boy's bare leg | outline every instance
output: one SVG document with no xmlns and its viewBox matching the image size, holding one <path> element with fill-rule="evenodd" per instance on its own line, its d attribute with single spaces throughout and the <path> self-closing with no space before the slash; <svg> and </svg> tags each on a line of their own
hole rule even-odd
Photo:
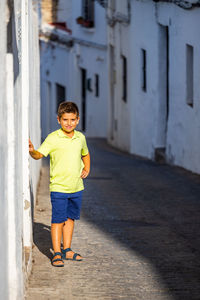
<svg viewBox="0 0 200 300">
<path fill-rule="evenodd" d="M 64 223 L 52 223 L 51 226 L 51 232 L 52 244 L 54 252 L 61 252 L 61 244 L 62 232 Z M 60 261 L 59 261 L 52 263 L 55 265 L 64 264 Z M 54 259 L 61 258 L 63 258 L 58 255 L 59 256 L 55 256 Z"/>
<path fill-rule="evenodd" d="M 74 220 L 68 218 L 68 220 L 64 222 L 63 231 L 63 249 L 71 248 L 72 236 L 73 236 L 74 224 Z M 74 252 L 72 251 L 70 251 L 66 253 L 66 257 L 69 258 L 73 258 Z M 82 259 L 82 257 L 81 256 L 77 256 L 77 259 Z"/>
</svg>

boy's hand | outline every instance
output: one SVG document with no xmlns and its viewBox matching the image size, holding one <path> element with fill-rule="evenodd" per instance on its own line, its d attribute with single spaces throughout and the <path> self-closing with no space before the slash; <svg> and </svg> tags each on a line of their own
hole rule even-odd
<svg viewBox="0 0 200 300">
<path fill-rule="evenodd" d="M 43 156 L 43 154 L 42 154 L 36 150 L 35 150 L 33 145 L 30 139 L 29 140 L 29 153 L 33 159 L 37 160 L 42 158 Z"/>
<path fill-rule="evenodd" d="M 29 152 L 33 152 L 34 151 L 34 147 L 30 139 L 29 140 Z"/>
<path fill-rule="evenodd" d="M 83 169 L 80 177 L 83 179 L 87 177 L 90 171 L 90 155 L 88 151 L 88 154 L 82 157 L 83 163 L 84 163 L 84 167 Z"/>
<path fill-rule="evenodd" d="M 81 178 L 84 179 L 88 176 L 89 172 L 90 171 L 88 171 L 84 169 L 83 169 L 81 174 Z"/>
</svg>

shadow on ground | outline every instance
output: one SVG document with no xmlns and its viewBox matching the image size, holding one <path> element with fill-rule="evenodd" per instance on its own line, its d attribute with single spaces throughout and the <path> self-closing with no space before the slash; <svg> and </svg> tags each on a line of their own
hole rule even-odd
<svg viewBox="0 0 200 300">
<path fill-rule="evenodd" d="M 90 176 L 85 182 L 84 198 L 82 212 L 82 217 L 127 247 L 147 259 L 157 271 L 162 282 L 167 288 L 173 299 L 181 300 L 185 299 L 189 300 L 200 299 L 200 177 L 182 169 L 158 164 L 117 151 L 108 146 L 104 140 L 98 139 L 89 139 L 89 146 L 92 159 L 92 170 Z"/>
<path fill-rule="evenodd" d="M 103 139 L 88 139 L 92 162 L 91 176 L 85 181 L 85 190 L 81 217 L 94 226 L 130 249 L 151 264 L 157 272 L 159 279 L 164 284 L 172 298 L 176 300 L 187 300 L 200 299 L 200 177 L 182 169 L 159 164 L 127 154 L 121 152 L 109 147 Z M 51 258 L 50 248 L 51 244 L 50 227 L 40 223 L 34 223 L 34 242 L 41 252 L 49 258 Z"/>
<path fill-rule="evenodd" d="M 50 230 L 51 230 L 50 226 L 45 225 L 45 224 L 34 222 L 34 231 L 33 235 L 34 243 L 38 248 L 41 253 L 42 253 L 50 259 L 52 258 L 52 254 L 50 251 L 50 250 L 52 247 L 51 239 L 51 235 Z"/>
</svg>

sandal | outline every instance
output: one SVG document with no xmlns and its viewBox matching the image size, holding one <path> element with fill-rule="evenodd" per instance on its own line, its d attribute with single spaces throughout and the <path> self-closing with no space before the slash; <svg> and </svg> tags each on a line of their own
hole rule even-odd
<svg viewBox="0 0 200 300">
<path fill-rule="evenodd" d="M 65 260 L 82 261 L 82 259 L 77 259 L 77 256 L 82 256 L 80 254 L 76 253 L 74 253 L 73 258 L 68 258 L 66 257 L 66 253 L 72 251 L 72 249 L 70 248 L 68 248 L 60 250 L 62 251 L 62 258 Z"/>
<path fill-rule="evenodd" d="M 63 263 L 62 257 L 62 253 L 60 252 L 55 252 L 55 254 L 54 254 L 51 262 L 52 266 L 57 267 L 64 267 L 64 261 Z M 54 262 L 58 262 L 56 261 L 61 261 L 63 264 L 54 264 Z M 55 259 L 53 258 L 57 256 L 61 256 L 61 258 L 60 258 Z"/>
</svg>

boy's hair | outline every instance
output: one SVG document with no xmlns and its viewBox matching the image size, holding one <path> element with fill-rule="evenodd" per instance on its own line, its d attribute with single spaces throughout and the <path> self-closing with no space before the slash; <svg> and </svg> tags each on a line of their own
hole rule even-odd
<svg viewBox="0 0 200 300">
<path fill-rule="evenodd" d="M 79 110 L 76 104 L 72 102 L 64 102 L 60 103 L 60 104 L 58 108 L 58 115 L 59 119 L 61 118 L 64 113 L 73 113 L 77 115 L 78 118 L 79 116 Z"/>
</svg>

